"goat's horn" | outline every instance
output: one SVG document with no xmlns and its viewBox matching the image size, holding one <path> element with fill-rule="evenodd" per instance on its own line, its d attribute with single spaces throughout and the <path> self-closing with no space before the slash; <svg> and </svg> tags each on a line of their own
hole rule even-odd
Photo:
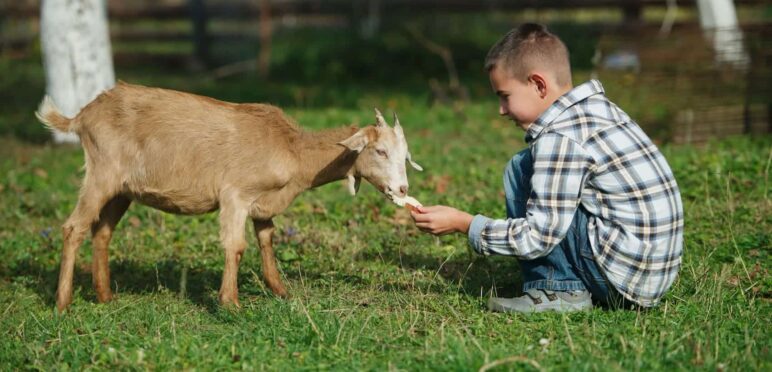
<svg viewBox="0 0 772 372">
<path fill-rule="evenodd" d="M 393 114 L 394 118 L 394 122 L 393 124 L 395 127 L 400 126 L 399 120 L 397 115 L 395 111 Z"/>
<path fill-rule="evenodd" d="M 376 108 L 375 107 L 376 118 L 376 122 L 377 126 L 388 126 L 381 112 Z"/>
</svg>

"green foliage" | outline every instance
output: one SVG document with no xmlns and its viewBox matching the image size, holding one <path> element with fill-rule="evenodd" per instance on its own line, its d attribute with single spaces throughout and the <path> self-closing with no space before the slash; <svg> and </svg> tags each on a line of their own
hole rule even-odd
<svg viewBox="0 0 772 372">
<path fill-rule="evenodd" d="M 41 59 L 20 61 L 0 58 L 0 103 L 0 135 L 13 135 L 18 138 L 37 143 L 46 142 L 50 137 L 50 133 L 42 126 L 28 124 L 35 121 L 33 113 L 37 103 L 43 97 L 45 80 L 43 74 Z"/>
</svg>

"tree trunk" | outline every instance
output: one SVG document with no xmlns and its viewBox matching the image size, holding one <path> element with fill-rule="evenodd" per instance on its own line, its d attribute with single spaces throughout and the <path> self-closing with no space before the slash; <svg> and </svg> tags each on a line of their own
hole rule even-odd
<svg viewBox="0 0 772 372">
<path fill-rule="evenodd" d="M 723 64 L 728 64 L 738 69 L 743 70 L 748 67 L 750 60 L 743 43 L 743 35 L 741 30 L 738 25 L 738 21 L 734 4 L 732 0 L 698 0 L 697 4 L 699 12 L 701 26 L 707 39 L 712 41 L 715 54 L 715 62 L 720 65 Z"/>
<path fill-rule="evenodd" d="M 115 79 L 106 13 L 105 0 L 43 0 L 41 7 L 41 41 L 46 75 L 47 93 L 65 116 L 72 117 L 100 93 L 115 86 Z M 54 132 L 54 141 L 58 143 L 67 142 L 78 142 L 77 135 L 70 133 Z"/>
</svg>

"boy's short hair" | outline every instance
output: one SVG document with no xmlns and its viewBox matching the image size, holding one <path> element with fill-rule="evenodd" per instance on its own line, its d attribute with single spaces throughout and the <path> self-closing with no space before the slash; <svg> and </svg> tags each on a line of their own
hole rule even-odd
<svg viewBox="0 0 772 372">
<path fill-rule="evenodd" d="M 498 66 L 507 70 L 511 76 L 525 83 L 530 72 L 537 68 L 546 68 L 555 73 L 555 77 L 559 85 L 566 86 L 571 84 L 571 71 L 567 47 L 558 37 L 550 32 L 544 24 L 526 23 L 510 31 L 491 48 L 486 58 L 485 65 L 485 70 L 489 72 Z"/>
</svg>

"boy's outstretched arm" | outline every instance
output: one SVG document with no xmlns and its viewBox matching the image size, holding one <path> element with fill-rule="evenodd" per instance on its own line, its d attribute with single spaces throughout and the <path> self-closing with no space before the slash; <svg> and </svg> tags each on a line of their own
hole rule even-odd
<svg viewBox="0 0 772 372">
<path fill-rule="evenodd" d="M 435 206 L 417 207 L 416 211 L 411 212 L 412 217 L 420 230 L 436 235 L 443 235 L 451 233 L 458 232 L 466 234 L 474 216 L 470 214 L 451 207 L 440 205 Z"/>
</svg>

